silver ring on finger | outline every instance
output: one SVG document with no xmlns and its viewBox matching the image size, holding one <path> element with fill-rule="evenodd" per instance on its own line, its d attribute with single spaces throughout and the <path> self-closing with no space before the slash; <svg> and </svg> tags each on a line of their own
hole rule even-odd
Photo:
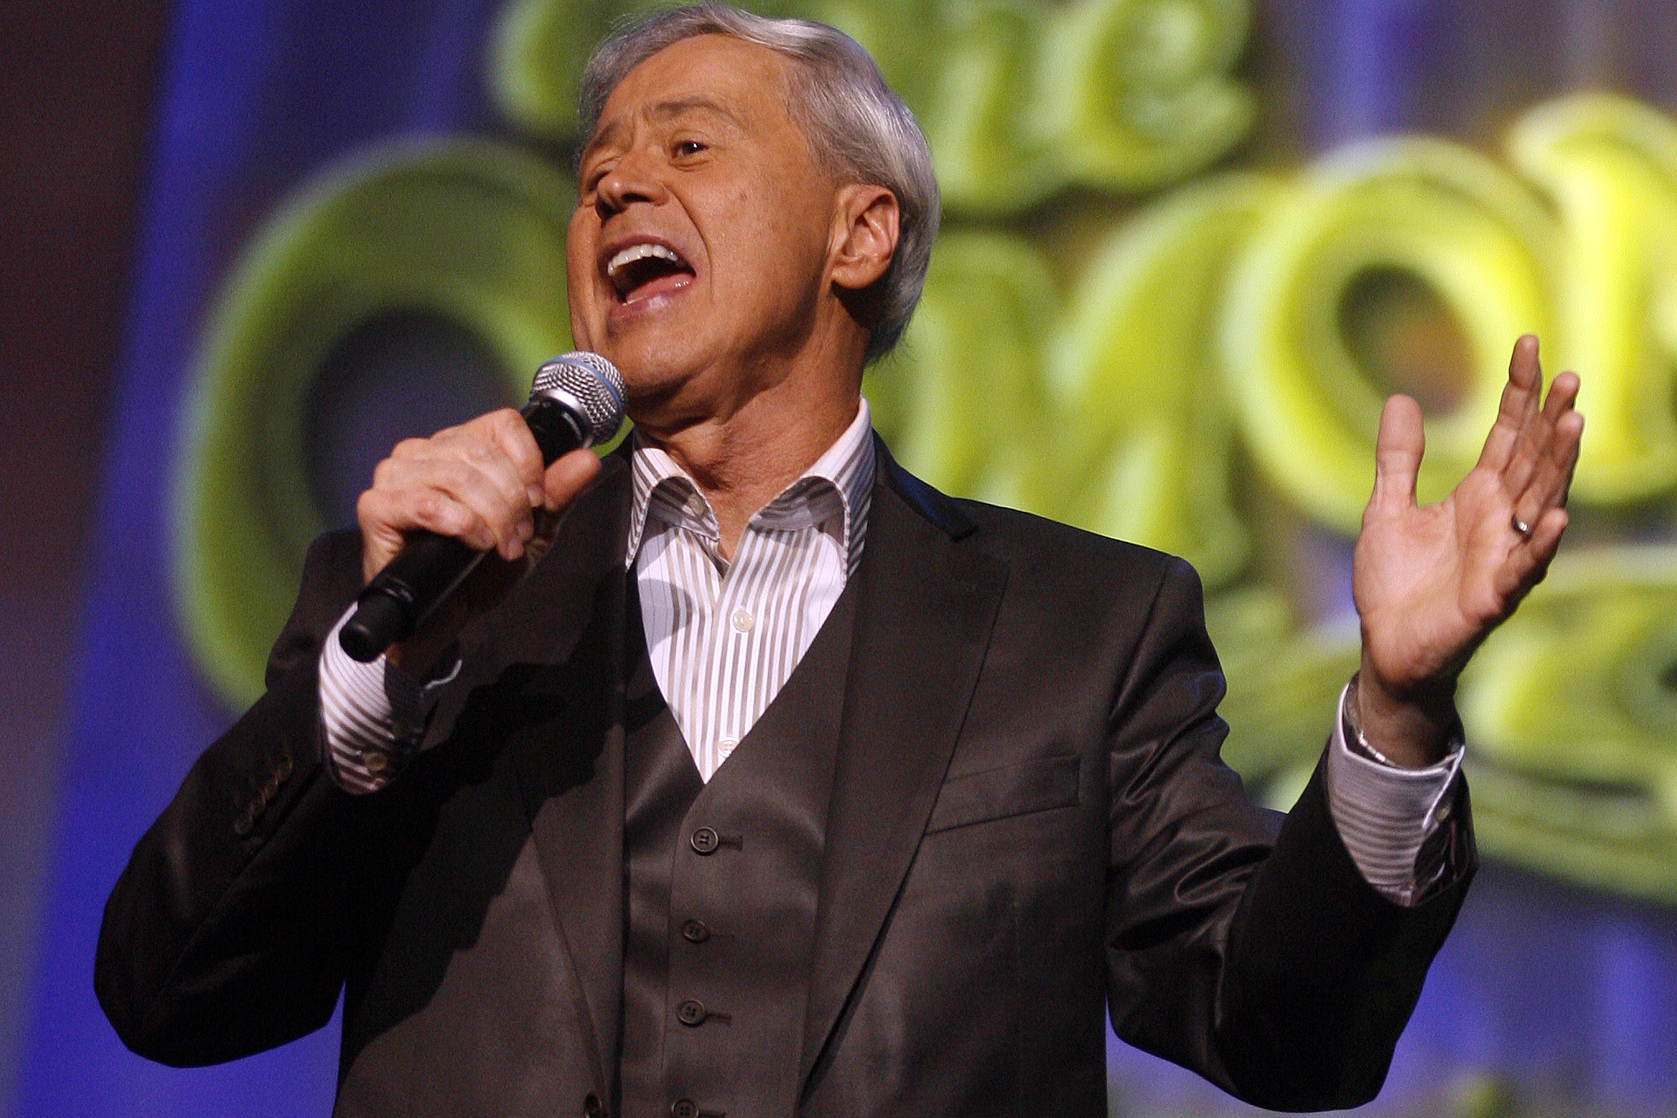
<svg viewBox="0 0 1677 1118">
<path fill-rule="evenodd" d="M 1519 535 L 1523 541 L 1530 541 L 1533 530 L 1532 525 L 1521 519 L 1516 511 L 1511 516 L 1511 528 Z"/>
</svg>

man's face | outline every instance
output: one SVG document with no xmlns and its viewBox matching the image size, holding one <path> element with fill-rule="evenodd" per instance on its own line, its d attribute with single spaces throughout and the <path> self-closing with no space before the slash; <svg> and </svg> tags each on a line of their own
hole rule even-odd
<svg viewBox="0 0 1677 1118">
<path fill-rule="evenodd" d="M 794 353 L 809 339 L 825 277 L 834 225 L 835 183 L 817 164 L 786 106 L 790 61 L 771 50 L 727 36 L 705 35 L 677 42 L 637 65 L 612 92 L 580 163 L 579 204 L 570 223 L 568 246 L 569 295 L 574 340 L 618 363 L 628 384 L 633 412 L 665 424 L 729 415 L 775 376 L 776 356 Z"/>
</svg>

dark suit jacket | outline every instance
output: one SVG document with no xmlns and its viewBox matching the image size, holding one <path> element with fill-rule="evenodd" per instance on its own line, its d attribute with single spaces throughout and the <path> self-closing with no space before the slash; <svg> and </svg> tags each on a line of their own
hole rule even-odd
<svg viewBox="0 0 1677 1118">
<path fill-rule="evenodd" d="M 802 1037 L 788 1037 L 786 1059 L 798 1061 L 802 1112 L 814 1115 L 1106 1114 L 1103 1009 L 1121 1036 L 1266 1107 L 1354 1106 L 1376 1094 L 1429 962 L 1455 915 L 1474 859 L 1464 809 L 1453 813 L 1451 880 L 1424 904 L 1405 911 L 1364 884 L 1331 824 L 1319 773 L 1287 820 L 1250 805 L 1220 759 L 1222 677 L 1204 629 L 1198 580 L 1182 561 L 1017 513 L 945 498 L 897 468 L 882 448 L 859 592 Z M 622 704 L 623 554 L 630 490 L 625 460 L 616 455 L 566 517 L 552 551 L 505 603 L 461 635 L 463 670 L 438 703 L 422 754 L 383 792 L 359 798 L 340 792 L 321 767 L 315 667 L 319 643 L 359 587 L 359 547 L 353 535 L 326 536 L 311 552 L 300 600 L 273 653 L 269 692 L 195 764 L 175 800 L 141 841 L 108 903 L 96 967 L 97 993 L 123 1040 L 138 1053 L 175 1065 L 226 1061 L 319 1028 L 345 991 L 339 1113 L 582 1115 L 586 1098 L 609 1098 L 619 1039 L 624 914 Z"/>
</svg>

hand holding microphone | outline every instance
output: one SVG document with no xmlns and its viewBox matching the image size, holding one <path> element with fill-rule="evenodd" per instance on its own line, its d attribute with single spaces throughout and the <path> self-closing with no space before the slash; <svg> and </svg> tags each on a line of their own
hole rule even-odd
<svg viewBox="0 0 1677 1118">
<path fill-rule="evenodd" d="M 555 513 L 567 506 L 598 472 L 598 459 L 585 449 L 612 437 L 622 422 L 624 388 L 615 367 L 595 353 L 569 353 L 539 368 L 524 412 L 502 409 L 423 439 L 404 440 L 375 470 L 373 486 L 362 494 L 356 509 L 363 539 L 363 570 L 368 581 L 357 602 L 357 611 L 339 633 L 344 650 L 356 660 L 372 661 L 391 644 L 408 640 L 492 550 L 509 562 L 525 557 L 534 540 L 538 512 Z"/>
</svg>

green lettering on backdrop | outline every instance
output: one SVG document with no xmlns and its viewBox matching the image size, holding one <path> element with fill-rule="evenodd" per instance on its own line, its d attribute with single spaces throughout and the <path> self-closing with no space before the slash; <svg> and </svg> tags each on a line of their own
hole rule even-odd
<svg viewBox="0 0 1677 1118">
<path fill-rule="evenodd" d="M 327 526 L 308 485 L 304 412 L 314 380 L 331 353 L 361 325 L 397 311 L 420 311 L 461 325 L 499 358 L 512 402 L 527 392 L 530 369 L 568 347 L 569 325 L 563 302 L 565 233 L 575 193 L 570 178 L 517 149 L 483 142 L 462 140 L 388 147 L 367 152 L 307 186 L 268 221 L 233 273 L 204 332 L 190 425 L 176 482 L 175 571 L 179 617 L 202 671 L 233 707 L 242 708 L 261 694 L 267 651 L 289 611 L 309 541 Z"/>
<path fill-rule="evenodd" d="M 926 124 L 951 216 L 902 351 L 870 370 L 865 385 L 879 427 L 908 465 L 944 489 L 1032 510 L 1188 556 L 1211 590 L 1207 615 L 1229 674 L 1227 758 L 1279 805 L 1298 789 L 1325 737 L 1334 699 L 1357 662 L 1356 626 L 1299 556 L 1346 552 L 1370 484 L 1372 435 L 1382 396 L 1402 380 L 1357 345 L 1346 314 L 1369 275 L 1400 275 L 1427 292 L 1466 343 L 1465 379 L 1430 416 L 1424 494 L 1434 497 L 1469 465 L 1493 410 L 1510 340 L 1526 329 L 1545 334 L 1548 365 L 1582 368 L 1591 427 L 1574 508 L 1665 500 L 1677 486 L 1677 431 L 1671 371 L 1677 327 L 1677 125 L 1651 108 L 1597 95 L 1536 107 L 1510 133 L 1510 170 L 1460 145 L 1424 138 L 1391 138 L 1334 153 L 1292 176 L 1224 172 L 1134 207 L 1115 201 L 1093 240 L 1056 228 L 1058 210 L 1032 207 L 1069 187 L 1108 194 L 1158 189 L 1193 175 L 1230 150 L 1251 124 L 1251 96 L 1228 76 L 1247 30 L 1242 0 L 1081 0 L 1075 3 L 789 0 L 772 9 L 839 24 L 868 46 Z M 205 674 L 234 707 L 259 693 L 264 652 L 285 615 L 307 541 L 323 524 L 306 480 L 304 402 L 338 345 L 358 327 L 395 311 L 423 311 L 458 325 L 493 353 L 515 400 L 536 362 L 566 347 L 563 238 L 574 188 L 549 162 L 506 145 L 464 140 L 367 152 L 308 186 L 266 224 L 227 283 L 200 350 L 192 429 L 178 475 L 177 583 L 182 623 Z M 1515 621 L 1488 641 L 1461 687 L 1482 843 L 1491 854 L 1598 885 L 1677 901 L 1677 627 L 1677 552 L 1630 548 L 1588 526 Z M 491 80 L 506 115 L 537 138 L 575 142 L 574 93 L 585 50 L 630 3 L 517 0 L 498 30 Z"/>
<path fill-rule="evenodd" d="M 1066 465 L 1056 512 L 1077 526 L 1180 554 L 1194 564 L 1209 588 L 1232 581 L 1246 565 L 1251 538 L 1231 502 L 1232 415 L 1216 373 L 1215 341 L 1229 266 L 1260 214 L 1282 189 L 1275 181 L 1246 175 L 1217 177 L 1149 207 L 1121 226 L 1097 249 L 1074 294 L 1053 351 L 1053 372 L 1062 414 L 1068 417 L 1054 459 Z"/>
<path fill-rule="evenodd" d="M 1046 262 L 1028 242 L 999 234 L 953 232 L 938 241 L 922 299 L 898 353 L 872 370 L 863 384 L 882 436 L 932 484 L 974 497 L 1038 512 L 1048 510 L 1055 492 L 1046 474 L 1049 460 L 1041 453 L 1054 433 L 1041 367 L 1041 332 L 1055 313 L 1054 285 Z M 971 376 L 976 361 L 982 361 L 983 375 Z"/>
<path fill-rule="evenodd" d="M 915 111 L 932 147 L 946 206 L 951 212 L 1012 213 L 1069 185 L 1128 191 L 1165 185 L 1207 166 L 1246 135 L 1254 116 L 1252 94 L 1228 75 L 1247 37 L 1247 0 L 1078 0 L 1058 6 L 1015 0 L 782 0 L 748 5 L 766 14 L 817 19 L 850 33 L 876 57 L 885 76 Z M 492 80 L 499 104 L 511 119 L 537 134 L 565 142 L 575 141 L 577 83 L 587 51 L 620 15 L 657 6 L 640 0 L 514 0 L 497 36 Z"/>
<path fill-rule="evenodd" d="M 1561 222 L 1561 252 L 1553 271 L 1559 319 L 1559 350 L 1567 364 L 1589 372 L 1579 400 L 1590 425 L 1574 487 L 1578 497 L 1610 503 L 1667 494 L 1677 480 L 1677 414 L 1673 408 L 1673 364 L 1677 359 L 1677 128 L 1666 115 L 1618 97 L 1584 96 L 1538 108 L 1513 129 L 1508 150 L 1515 166 L 1550 197 Z"/>
<path fill-rule="evenodd" d="M 1460 710 L 1472 731 L 1474 767 L 1472 777 L 1476 824 L 1495 835 L 1499 852 L 1518 852 L 1519 860 L 1592 883 L 1674 900 L 1673 868 L 1677 863 L 1677 596 L 1677 549 L 1666 547 L 1612 547 L 1567 558 L 1473 663 L 1460 691 Z"/>
<path fill-rule="evenodd" d="M 1419 489 L 1422 501 L 1438 500 L 1472 465 L 1500 396 L 1511 340 L 1525 331 L 1548 336 L 1543 285 L 1553 240 L 1552 223 L 1532 193 L 1493 163 L 1456 145 L 1424 139 L 1398 139 L 1352 147 L 1308 169 L 1260 219 L 1231 279 L 1222 321 L 1221 368 L 1249 445 L 1267 473 L 1313 517 L 1354 534 L 1374 480 L 1371 449 L 1383 398 L 1392 390 L 1352 355 L 1339 316 L 1353 282 L 1379 268 L 1418 277 L 1443 299 L 1467 334 L 1472 350 L 1472 381 L 1465 401 L 1453 413 L 1430 417 Z"/>
</svg>

